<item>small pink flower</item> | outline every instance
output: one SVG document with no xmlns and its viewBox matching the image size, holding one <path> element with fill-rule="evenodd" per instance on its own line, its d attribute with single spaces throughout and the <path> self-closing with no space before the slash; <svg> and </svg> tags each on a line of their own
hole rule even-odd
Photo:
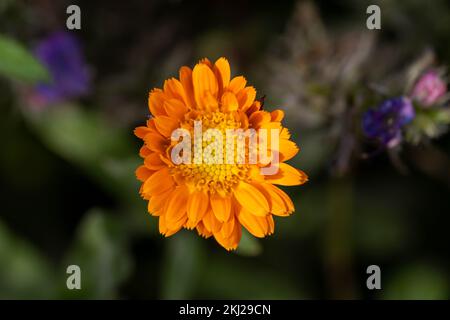
<svg viewBox="0 0 450 320">
<path fill-rule="evenodd" d="M 412 93 L 412 98 L 419 102 L 425 106 L 430 106 L 437 102 L 441 97 L 445 95 L 447 88 L 445 81 L 439 76 L 437 72 L 433 71 L 428 71 L 419 78 L 414 87 Z"/>
</svg>

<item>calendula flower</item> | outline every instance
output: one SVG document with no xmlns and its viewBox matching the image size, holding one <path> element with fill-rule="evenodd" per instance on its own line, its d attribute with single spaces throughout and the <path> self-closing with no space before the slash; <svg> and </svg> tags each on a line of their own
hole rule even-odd
<svg viewBox="0 0 450 320">
<path fill-rule="evenodd" d="M 90 86 L 90 79 L 80 45 L 77 39 L 70 33 L 62 31 L 58 31 L 50 35 L 39 42 L 34 50 L 37 57 L 47 68 L 51 77 L 50 83 L 41 83 L 36 86 L 35 91 L 32 96 L 32 103 L 39 105 L 44 105 L 80 97 L 85 95 L 89 92 Z"/>
<path fill-rule="evenodd" d="M 403 97 L 399 97 L 386 100 L 376 108 L 371 109 L 366 112 L 363 117 L 363 130 L 366 136 L 373 139 L 377 139 L 382 145 L 391 148 L 396 146 L 402 141 L 402 127 L 413 120 L 415 113 L 410 99 Z"/>
<path fill-rule="evenodd" d="M 182 228 L 195 229 L 202 237 L 214 236 L 218 243 L 228 250 L 237 249 L 243 227 L 256 237 L 264 237 L 274 232 L 274 216 L 289 216 L 295 209 L 290 197 L 276 185 L 290 186 L 303 184 L 307 179 L 306 174 L 283 162 L 297 155 L 298 147 L 290 139 L 290 132 L 281 125 L 284 114 L 280 109 L 270 112 L 262 110 L 261 102 L 255 99 L 257 90 L 248 85 L 243 75 L 231 78 L 229 62 L 224 58 L 220 58 L 213 64 L 205 58 L 192 69 L 184 66 L 179 71 L 179 79 L 172 78 L 165 81 L 163 89 L 153 89 L 149 95 L 149 109 L 152 116 L 145 125 L 135 129 L 135 134 L 145 142 L 139 153 L 145 162 L 136 171 L 137 178 L 142 182 L 139 194 L 148 201 L 148 212 L 159 219 L 160 234 L 171 236 Z"/>
<path fill-rule="evenodd" d="M 447 87 L 446 83 L 439 75 L 436 71 L 431 70 L 422 75 L 417 82 L 414 87 L 412 91 L 411 97 L 420 103 L 423 107 L 428 107 L 436 103 L 439 99 L 445 95 L 447 91 Z"/>
</svg>

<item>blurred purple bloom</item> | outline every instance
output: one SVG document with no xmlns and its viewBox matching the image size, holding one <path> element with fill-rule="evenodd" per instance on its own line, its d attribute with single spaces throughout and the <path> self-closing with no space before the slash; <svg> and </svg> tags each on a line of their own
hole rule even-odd
<svg viewBox="0 0 450 320">
<path fill-rule="evenodd" d="M 424 106 L 428 106 L 432 105 L 438 101 L 447 91 L 447 87 L 445 81 L 441 78 L 437 72 L 433 71 L 429 71 L 422 75 L 417 82 L 414 87 L 412 93 L 412 98 L 418 101 Z"/>
<path fill-rule="evenodd" d="M 415 112 L 410 99 L 403 97 L 399 97 L 386 100 L 376 108 L 368 110 L 363 117 L 363 130 L 367 137 L 377 139 L 385 146 L 389 147 L 393 147 L 397 145 L 401 142 L 402 135 L 401 134 L 401 128 L 415 117 Z"/>
<path fill-rule="evenodd" d="M 89 92 L 90 79 L 81 49 L 78 41 L 73 35 L 67 32 L 60 31 L 52 34 L 40 42 L 35 49 L 35 53 L 37 57 L 47 68 L 51 76 L 51 82 L 38 84 L 36 88 L 35 97 L 42 103 L 51 103 L 82 96 Z"/>
</svg>

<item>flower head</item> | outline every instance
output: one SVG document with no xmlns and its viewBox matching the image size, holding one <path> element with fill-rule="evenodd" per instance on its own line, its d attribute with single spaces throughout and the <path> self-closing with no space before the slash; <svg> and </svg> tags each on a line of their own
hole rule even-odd
<svg viewBox="0 0 450 320">
<path fill-rule="evenodd" d="M 444 96 L 447 90 L 446 82 L 442 79 L 436 71 L 429 71 L 422 75 L 417 82 L 414 87 L 411 94 L 412 98 L 416 100 L 424 106 L 426 107 L 430 106 L 434 104 L 443 96 Z"/>
<path fill-rule="evenodd" d="M 410 100 L 410 99 L 403 97 L 399 97 L 386 100 L 376 108 L 368 110 L 363 117 L 363 130 L 366 136 L 370 138 L 378 139 L 381 144 L 388 147 L 393 147 L 399 144 L 402 138 L 401 130 L 403 126 L 412 121 L 415 115 L 414 109 Z"/>
<path fill-rule="evenodd" d="M 159 218 L 159 231 L 167 237 L 183 228 L 194 229 L 203 237 L 214 236 L 218 243 L 228 250 L 236 249 L 240 241 L 242 226 L 258 238 L 274 233 L 274 216 L 289 216 L 295 209 L 289 196 L 275 185 L 293 186 L 303 184 L 307 179 L 306 174 L 283 162 L 297 155 L 298 148 L 290 139 L 290 132 L 280 124 L 284 114 L 280 109 L 270 112 L 262 110 L 260 102 L 255 99 L 257 91 L 241 76 L 231 78 L 229 62 L 224 58 L 220 58 L 213 64 L 207 59 L 202 60 L 192 69 L 183 66 L 179 72 L 179 79 L 172 78 L 165 81 L 163 89 L 153 89 L 149 96 L 149 109 L 153 116 L 145 125 L 135 129 L 135 134 L 145 142 L 139 153 L 145 162 L 136 171 L 137 178 L 142 182 L 140 193 L 148 202 L 148 211 Z M 266 154 L 265 158 L 261 160 L 261 154 Z"/>
<path fill-rule="evenodd" d="M 85 95 L 89 90 L 90 80 L 80 46 L 76 38 L 68 32 L 59 31 L 52 34 L 37 44 L 35 51 L 37 58 L 48 68 L 51 78 L 51 83 L 38 83 L 33 97 L 35 101 L 41 104 L 47 104 L 78 97 Z"/>
</svg>

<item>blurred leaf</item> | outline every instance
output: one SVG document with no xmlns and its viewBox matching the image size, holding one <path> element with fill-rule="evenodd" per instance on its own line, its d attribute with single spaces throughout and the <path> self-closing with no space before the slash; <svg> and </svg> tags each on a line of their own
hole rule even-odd
<svg viewBox="0 0 450 320">
<path fill-rule="evenodd" d="M 447 126 L 450 122 L 450 111 L 446 108 L 426 108 L 420 107 L 416 108 L 417 112 L 416 116 L 412 123 L 406 127 L 406 139 L 410 142 L 414 144 L 418 144 L 421 140 L 423 135 L 429 138 L 435 138 L 441 135 L 447 131 Z"/>
<path fill-rule="evenodd" d="M 381 296 L 385 299 L 418 299 L 422 300 L 447 299 L 449 298 L 449 284 L 447 275 L 443 273 L 440 269 L 428 264 L 410 264 L 397 272 L 392 278 L 388 280 L 386 287 L 382 289 Z"/>
<path fill-rule="evenodd" d="M 317 83 L 311 82 L 312 83 L 308 83 L 306 89 L 308 94 L 321 96 L 328 97 L 331 95 L 332 91 L 330 87 L 325 84 L 321 83 Z"/>
<path fill-rule="evenodd" d="M 60 155 L 69 160 L 78 162 L 83 164 L 94 165 L 103 160 L 113 156 L 120 156 L 127 148 L 128 142 L 120 130 L 115 129 L 105 121 L 97 114 L 92 111 L 85 111 L 80 106 L 72 105 L 55 105 L 37 114 L 25 114 L 32 122 L 34 126 L 52 149 Z"/>
<path fill-rule="evenodd" d="M 113 126 L 93 110 L 85 110 L 80 106 L 69 104 L 62 104 L 52 106 L 37 113 L 23 111 L 23 115 L 33 130 L 48 148 L 69 162 L 81 168 L 103 188 L 115 197 L 127 211 L 129 218 L 125 223 L 137 230 L 148 232 L 148 222 L 145 203 L 139 196 L 139 182 L 136 178 L 135 171 L 142 160 L 138 157 L 138 147 L 134 151 L 133 133 Z"/>
<path fill-rule="evenodd" d="M 236 249 L 236 253 L 245 256 L 255 256 L 259 255 L 262 251 L 262 247 L 260 243 L 255 237 L 251 235 L 243 228 L 242 233 L 242 237 L 237 250 Z"/>
<path fill-rule="evenodd" d="M 321 170 L 323 170 L 323 166 L 329 162 L 332 155 L 333 145 L 329 141 L 329 137 L 326 131 L 315 130 L 303 131 L 301 137 L 297 137 L 298 133 L 293 129 L 292 133 L 294 141 L 300 146 L 301 150 L 295 158 L 289 161 L 294 165 L 303 169 L 312 179 Z"/>
<path fill-rule="evenodd" d="M 21 44 L 14 40 L 1 35 L 0 36 L 0 74 L 14 80 L 19 80 L 33 83 L 36 82 L 43 82 L 49 80 L 49 74 L 43 65 L 25 48 Z"/>
<path fill-rule="evenodd" d="M 16 1 L 14 0 L 4 0 L 0 1 L 0 14 L 2 14 Z"/>
<path fill-rule="evenodd" d="M 199 282 L 200 298 L 217 299 L 298 299 L 307 298 L 306 295 L 297 288 L 298 284 L 282 270 L 271 270 L 264 267 L 256 261 L 223 252 L 220 257 L 211 257 L 204 265 Z"/>
<path fill-rule="evenodd" d="M 275 217 L 275 221 L 277 230 L 276 232 L 280 238 L 299 239 L 307 237 L 323 227 L 326 219 L 327 203 L 324 199 L 324 194 L 326 191 L 326 185 L 317 183 L 316 181 L 311 181 L 307 183 L 309 184 L 288 188 L 282 188 L 291 198 L 293 200 L 295 208 L 295 212 L 290 216 L 286 218 L 280 217 Z"/>
<path fill-rule="evenodd" d="M 131 131 L 128 138 L 125 132 L 109 124 L 98 114 L 92 111 L 87 111 L 76 105 L 55 105 L 39 113 L 24 112 L 24 115 L 47 147 L 68 161 L 76 164 L 84 169 L 107 189 L 122 198 L 129 199 L 131 194 L 137 195 L 138 183 L 133 172 L 138 165 L 138 156 L 132 152 L 131 145 Z M 137 196 L 132 199 L 138 199 Z"/>
<path fill-rule="evenodd" d="M 433 116 L 436 122 L 444 124 L 449 124 L 450 122 L 450 110 L 447 108 L 437 109 Z"/>
<path fill-rule="evenodd" d="M 379 204 L 371 205 L 367 204 L 366 209 L 358 212 L 359 216 L 355 220 L 355 244 L 360 252 L 363 252 L 367 255 L 373 257 L 384 257 L 389 255 L 393 255 L 399 252 L 408 245 L 409 233 L 409 225 L 402 212 Z"/>
<path fill-rule="evenodd" d="M 32 246 L 9 232 L 6 227 L 0 221 L 0 299 L 50 299 L 55 297 L 55 280 L 51 269 L 47 262 Z"/>
<path fill-rule="evenodd" d="M 163 299 L 187 299 L 191 298 L 193 289 L 197 284 L 197 280 L 199 276 L 199 267 L 202 262 L 202 250 L 201 243 L 202 239 L 191 232 L 181 232 L 166 240 L 167 244 L 166 256 L 163 264 L 162 291 L 161 295 Z"/>
<path fill-rule="evenodd" d="M 118 288 L 127 278 L 131 272 L 132 262 L 127 250 L 126 241 L 122 224 L 114 216 L 108 215 L 96 209 L 87 213 L 79 228 L 78 233 L 73 247 L 66 260 L 67 264 L 64 269 L 69 265 L 78 265 L 81 270 L 81 290 L 68 290 L 65 286 L 67 281 L 63 281 L 64 286 L 62 290 L 64 296 L 74 298 L 107 299 L 116 298 Z"/>
<path fill-rule="evenodd" d="M 408 245 L 413 245 L 410 233 L 412 228 L 409 218 L 405 212 L 408 212 L 401 200 L 391 203 L 385 194 L 389 192 L 393 192 L 389 187 L 379 188 L 386 192 L 384 193 L 380 191 L 378 193 L 374 192 L 370 195 L 360 192 L 358 205 L 360 206 L 357 211 L 359 213 L 355 216 L 354 225 L 355 245 L 358 249 L 358 251 L 363 252 L 367 255 L 374 258 L 381 258 L 390 255 L 394 255 L 408 247 Z M 393 185 L 398 188 L 394 181 Z"/>
<path fill-rule="evenodd" d="M 417 244 L 414 235 L 414 227 L 411 212 L 416 205 L 413 185 L 406 178 L 402 179 L 397 176 L 391 176 L 387 174 L 372 176 L 367 181 L 359 180 L 356 185 L 355 208 L 355 215 L 352 223 L 352 227 L 354 235 L 354 244 L 357 251 L 362 253 L 371 259 L 384 259 L 389 256 L 393 257 L 405 250 L 413 247 Z"/>
</svg>

